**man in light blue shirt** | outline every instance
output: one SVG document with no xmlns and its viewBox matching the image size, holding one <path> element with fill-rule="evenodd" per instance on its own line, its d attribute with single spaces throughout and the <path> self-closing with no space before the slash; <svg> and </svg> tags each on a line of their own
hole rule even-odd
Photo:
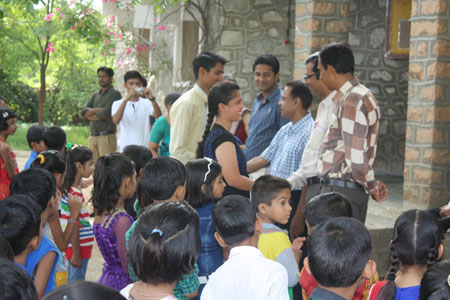
<svg viewBox="0 0 450 300">
<path fill-rule="evenodd" d="M 279 75 L 279 63 L 276 57 L 270 54 L 266 54 L 257 57 L 253 64 L 254 81 L 260 92 L 253 103 L 249 126 L 249 134 L 246 143 L 246 147 L 244 151 L 247 161 L 255 157 L 260 155 L 265 148 L 269 145 L 275 135 L 282 126 L 289 121 L 281 117 L 278 105 L 281 98 L 282 90 L 278 87 Z"/>
</svg>

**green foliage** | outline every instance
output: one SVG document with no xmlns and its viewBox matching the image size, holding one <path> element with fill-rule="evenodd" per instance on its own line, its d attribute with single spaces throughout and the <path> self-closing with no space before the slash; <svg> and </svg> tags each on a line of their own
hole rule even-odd
<svg viewBox="0 0 450 300">
<path fill-rule="evenodd" d="M 169 6 L 173 6 L 177 5 L 180 1 L 181 0 L 153 0 L 152 5 L 154 5 L 154 11 L 156 14 L 160 14 L 164 13 Z M 182 0 L 182 2 L 187 3 L 191 0 Z"/>
</svg>

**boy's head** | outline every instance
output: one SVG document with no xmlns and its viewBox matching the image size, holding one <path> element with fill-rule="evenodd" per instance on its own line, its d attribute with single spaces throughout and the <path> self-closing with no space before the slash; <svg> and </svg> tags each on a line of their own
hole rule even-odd
<svg viewBox="0 0 450 300">
<path fill-rule="evenodd" d="M 166 95 L 164 102 L 164 104 L 167 110 L 170 111 L 170 109 L 174 103 L 181 95 L 180 93 L 168 93 L 170 94 Z"/>
<path fill-rule="evenodd" d="M 22 194 L 27 195 L 37 203 L 41 209 L 41 213 L 44 213 L 48 207 L 56 205 L 56 181 L 53 175 L 48 170 L 39 168 L 31 168 L 18 173 L 12 180 L 10 185 L 11 195 Z"/>
<path fill-rule="evenodd" d="M 146 147 L 138 145 L 129 145 L 124 149 L 123 153 L 129 157 L 135 164 L 137 178 L 136 176 L 136 181 L 139 182 L 142 177 L 143 171 L 144 166 L 151 160 L 153 156 L 151 151 Z"/>
<path fill-rule="evenodd" d="M 44 151 L 45 145 L 43 139 L 43 133 L 44 131 L 47 127 L 40 125 L 33 125 L 28 129 L 26 139 L 27 137 L 27 141 L 30 148 L 37 153 Z"/>
<path fill-rule="evenodd" d="M 24 269 L 18 266 L 14 263 L 8 260 L 0 258 L 0 282 L 1 300 L 14 300 L 18 299 L 25 300 L 33 300 L 38 298 L 38 296 L 33 279 L 27 273 Z"/>
<path fill-rule="evenodd" d="M 179 161 L 173 158 L 167 157 L 152 158 L 144 167 L 143 174 L 137 188 L 137 196 L 141 209 L 157 201 L 166 201 L 164 200 L 179 201 L 184 200 L 185 192 L 186 170 L 185 166 Z"/>
<path fill-rule="evenodd" d="M 292 208 L 289 203 L 291 192 L 291 184 L 285 179 L 270 175 L 265 175 L 258 178 L 253 185 L 251 195 L 251 199 L 254 209 L 261 218 L 263 223 L 276 223 L 285 224 L 288 222 Z"/>
<path fill-rule="evenodd" d="M 351 218 L 340 217 L 338 218 L 332 218 L 320 224 L 308 237 L 308 256 L 305 260 L 305 266 L 308 273 L 312 274 L 320 286 L 332 288 L 337 287 L 341 288 L 359 285 L 363 279 L 370 279 L 375 271 L 376 267 L 375 263 L 369 260 L 371 253 L 371 238 L 369 232 L 362 223 L 355 219 Z"/>
<path fill-rule="evenodd" d="M 350 218 L 353 216 L 350 201 L 343 195 L 339 193 L 335 192 L 330 192 L 316 196 L 309 201 L 306 205 L 304 209 L 304 213 L 309 234 L 317 225 L 329 219 L 335 217 L 346 217 Z"/>
<path fill-rule="evenodd" d="M 42 136 L 45 146 L 45 150 L 55 150 L 61 153 L 61 155 L 64 155 L 66 143 L 67 142 L 66 135 L 66 134 L 62 128 L 57 126 L 54 126 L 47 128 L 43 131 Z"/>
<path fill-rule="evenodd" d="M 41 220 L 39 207 L 28 195 L 14 195 L 0 201 L 0 235 L 4 236 L 11 247 L 14 257 L 22 253 L 29 247 L 30 252 L 38 248 L 40 238 Z"/>
<path fill-rule="evenodd" d="M 255 212 L 249 199 L 238 195 L 231 195 L 223 198 L 214 206 L 212 214 L 212 219 L 217 231 L 215 234 L 217 240 L 222 247 L 228 246 L 232 247 L 237 246 L 248 240 L 258 236 L 261 231 L 261 224 Z M 254 246 L 257 246 L 257 240 Z"/>
<path fill-rule="evenodd" d="M 124 87 L 130 92 L 137 87 L 144 87 L 144 79 L 141 74 L 137 71 L 136 71 L 132 70 L 134 71 L 129 71 L 125 73 L 124 78 Z"/>
</svg>

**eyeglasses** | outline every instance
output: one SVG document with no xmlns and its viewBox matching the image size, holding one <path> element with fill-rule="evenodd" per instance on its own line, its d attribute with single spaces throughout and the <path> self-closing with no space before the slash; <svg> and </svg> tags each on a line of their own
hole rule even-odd
<svg viewBox="0 0 450 300">
<path fill-rule="evenodd" d="M 303 76 L 303 80 L 306 81 L 307 81 L 312 77 L 316 75 L 316 73 L 312 73 L 314 74 L 306 74 Z"/>
</svg>

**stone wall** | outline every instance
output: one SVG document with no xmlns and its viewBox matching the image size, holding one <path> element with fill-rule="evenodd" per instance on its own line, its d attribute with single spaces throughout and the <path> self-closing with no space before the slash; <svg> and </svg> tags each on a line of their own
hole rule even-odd
<svg viewBox="0 0 450 300">
<path fill-rule="evenodd" d="M 280 60 L 280 80 L 281 86 L 293 78 L 294 64 L 293 66 L 294 50 L 294 33 L 292 29 L 290 32 L 289 41 L 285 46 L 284 41 L 286 38 L 286 29 L 288 25 L 288 0 L 228 0 L 222 1 L 226 14 L 220 18 L 225 17 L 225 29 L 222 34 L 216 45 L 212 50 L 222 55 L 229 60 L 225 67 L 225 73 L 233 74 L 242 90 L 244 102 L 246 106 L 250 107 L 258 92 L 254 84 L 252 66 L 253 62 L 258 55 L 269 53 L 273 54 Z M 294 11 L 294 1 L 292 1 L 291 9 L 291 27 L 293 27 L 295 14 Z M 212 22 L 211 27 L 217 26 L 217 17 L 210 20 Z"/>
<path fill-rule="evenodd" d="M 402 175 L 405 146 L 405 128 L 408 90 L 408 60 L 391 59 L 385 58 L 384 53 L 387 23 L 387 0 L 352 0 L 349 13 L 350 25 L 348 42 L 354 51 L 356 67 L 356 75 L 363 84 L 370 88 L 378 101 L 381 109 L 381 119 L 379 133 L 379 139 L 375 169 L 379 173 L 386 173 Z"/>
<path fill-rule="evenodd" d="M 406 135 L 404 199 L 418 206 L 429 207 L 435 207 L 447 203 L 450 199 L 450 35 L 450 6 L 447 1 L 441 0 L 432 1 L 424 0 L 414 0 L 412 4 L 409 80 L 409 92 Z"/>
</svg>

